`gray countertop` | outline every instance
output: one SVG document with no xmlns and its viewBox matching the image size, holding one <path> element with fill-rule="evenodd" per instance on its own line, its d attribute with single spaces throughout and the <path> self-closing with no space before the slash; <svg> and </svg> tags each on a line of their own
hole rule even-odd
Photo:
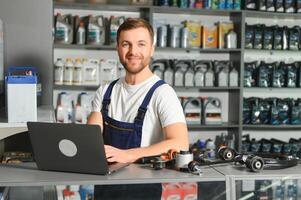
<svg viewBox="0 0 301 200">
<path fill-rule="evenodd" d="M 20 164 L 0 165 L 0 186 L 34 186 L 57 185 L 70 185 L 74 184 L 78 185 L 87 184 L 103 185 L 120 184 L 134 184 L 151 183 L 174 182 L 200 182 L 221 181 L 225 181 L 225 176 L 211 167 L 203 167 L 203 174 L 200 176 L 168 169 L 154 170 L 146 165 L 132 164 L 110 175 L 95 175 L 72 173 L 45 171 L 39 171 L 34 163 L 24 163 Z"/>
</svg>

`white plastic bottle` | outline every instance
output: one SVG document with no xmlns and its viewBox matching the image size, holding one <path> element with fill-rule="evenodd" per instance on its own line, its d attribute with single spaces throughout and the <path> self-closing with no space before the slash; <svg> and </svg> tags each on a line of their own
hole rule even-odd
<svg viewBox="0 0 301 200">
<path fill-rule="evenodd" d="M 83 66 L 82 62 L 80 58 L 77 58 L 75 61 L 74 67 L 73 70 L 73 79 L 72 81 L 74 85 L 82 85 L 83 81 Z"/>
<path fill-rule="evenodd" d="M 63 60 L 61 59 L 63 58 L 58 58 L 54 65 L 54 83 L 57 85 L 61 85 L 63 84 L 64 76 L 64 64 L 65 64 Z"/>
<path fill-rule="evenodd" d="M 66 61 L 64 68 L 64 77 L 63 81 L 65 85 L 72 85 L 73 79 L 73 70 L 74 66 L 71 58 L 67 58 Z"/>
</svg>

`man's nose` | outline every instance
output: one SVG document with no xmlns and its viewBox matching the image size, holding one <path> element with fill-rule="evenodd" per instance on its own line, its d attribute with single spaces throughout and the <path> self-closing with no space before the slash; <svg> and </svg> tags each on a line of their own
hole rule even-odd
<svg viewBox="0 0 301 200">
<path fill-rule="evenodd" d="M 138 46 L 136 45 L 132 45 L 130 49 L 130 53 L 133 55 L 137 54 L 138 52 Z"/>
</svg>

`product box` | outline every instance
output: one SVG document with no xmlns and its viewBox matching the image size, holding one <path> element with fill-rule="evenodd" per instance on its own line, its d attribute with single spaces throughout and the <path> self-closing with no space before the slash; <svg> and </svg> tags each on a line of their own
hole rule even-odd
<svg viewBox="0 0 301 200">
<path fill-rule="evenodd" d="M 202 41 L 204 50 L 205 49 L 210 49 L 217 48 L 218 44 L 218 40 L 217 33 L 218 35 L 217 26 L 215 25 L 212 26 L 205 26 L 203 27 L 202 36 L 203 41 Z"/>
<path fill-rule="evenodd" d="M 221 22 L 217 24 L 218 28 L 218 46 L 220 49 L 225 48 L 225 41 L 226 41 L 225 37 L 226 35 L 229 31 L 234 29 L 234 24 L 230 22 Z"/>
<path fill-rule="evenodd" d="M 199 22 L 187 21 L 185 21 L 184 24 L 184 26 L 188 28 L 188 34 L 189 32 L 188 41 L 188 47 L 196 48 L 200 48 L 201 46 L 201 31 L 202 27 Z"/>
</svg>

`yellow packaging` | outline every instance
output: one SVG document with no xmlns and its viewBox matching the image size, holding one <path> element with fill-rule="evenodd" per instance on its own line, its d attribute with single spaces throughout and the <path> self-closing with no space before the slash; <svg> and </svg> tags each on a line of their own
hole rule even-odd
<svg viewBox="0 0 301 200">
<path fill-rule="evenodd" d="M 202 25 L 201 27 L 200 23 L 191 21 L 185 21 L 184 24 L 184 26 L 188 28 L 188 47 L 193 48 L 200 48 L 201 46 L 201 31 Z"/>
<path fill-rule="evenodd" d="M 217 48 L 218 43 L 217 30 L 217 26 L 213 25 L 215 26 L 209 26 L 211 27 L 205 26 L 203 28 L 202 36 L 203 40 L 203 48 L 206 49 Z"/>
<path fill-rule="evenodd" d="M 222 23 L 218 23 L 218 46 L 220 49 L 225 48 L 225 39 L 226 35 L 229 31 L 234 29 L 234 24 L 231 22 L 224 22 Z"/>
</svg>

